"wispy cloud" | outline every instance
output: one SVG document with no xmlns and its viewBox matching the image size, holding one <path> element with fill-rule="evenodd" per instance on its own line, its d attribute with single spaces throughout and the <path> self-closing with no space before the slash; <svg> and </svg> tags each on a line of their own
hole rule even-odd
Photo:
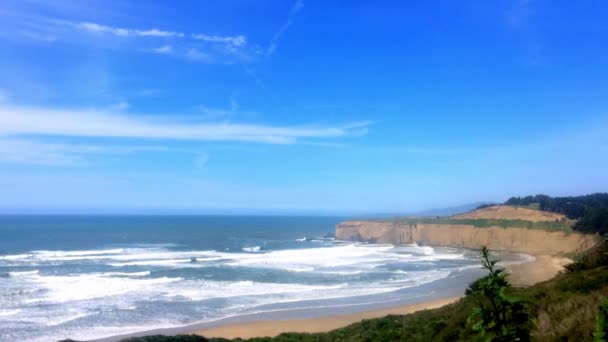
<svg viewBox="0 0 608 342">
<path fill-rule="evenodd" d="M 192 34 L 192 38 L 203 41 L 207 42 L 220 43 L 230 44 L 236 46 L 241 46 L 245 45 L 247 40 L 245 36 L 241 35 L 233 36 L 220 36 L 201 34 Z"/>
<path fill-rule="evenodd" d="M 155 27 L 142 29 L 123 26 L 113 26 L 91 21 L 73 21 L 48 18 L 37 18 L 34 26 L 35 30 L 22 28 L 16 33 L 31 40 L 50 42 L 61 39 L 74 41 L 95 46 L 95 40 L 102 39 L 131 40 L 133 44 L 126 45 L 122 44 L 115 46 L 134 48 L 138 51 L 167 55 L 197 62 L 214 63 L 228 63 L 238 61 L 250 61 L 262 54 L 261 49 L 256 45 L 249 44 L 246 36 L 241 34 L 231 35 L 224 35 L 166 30 Z M 78 39 L 81 35 L 87 35 L 96 39 Z M 152 45 L 153 42 L 159 42 L 156 46 Z"/>
<path fill-rule="evenodd" d="M 163 37 L 167 38 L 172 37 L 184 37 L 184 33 L 180 32 L 168 31 L 160 30 L 156 28 L 141 30 L 126 28 L 108 26 L 92 22 L 65 22 L 68 24 L 78 29 L 89 32 L 101 34 L 109 34 L 122 37 L 134 36 L 145 37 Z"/>
<path fill-rule="evenodd" d="M 43 108 L 12 106 L 0 106 L 0 136 L 46 136 L 91 137 L 157 139 L 203 141 L 229 141 L 252 142 L 275 144 L 295 144 L 301 139 L 336 138 L 364 134 L 368 122 L 326 127 L 310 126 L 280 126 L 238 123 L 204 123 L 175 119 L 175 116 L 153 117 L 146 115 L 135 115 L 123 113 L 113 113 L 102 111 L 54 110 Z"/>
<path fill-rule="evenodd" d="M 120 37 L 142 37 L 165 38 L 188 38 L 209 43 L 213 43 L 229 45 L 235 47 L 241 47 L 247 44 L 247 38 L 243 35 L 226 36 L 216 35 L 212 35 L 201 33 L 188 33 L 163 30 L 156 28 L 147 29 L 143 30 L 130 28 L 114 27 L 92 22 L 71 22 L 63 22 L 77 29 L 91 33 L 102 34 L 108 34 Z"/>
<path fill-rule="evenodd" d="M 170 45 L 163 45 L 158 47 L 150 49 L 145 49 L 142 51 L 150 52 L 158 54 L 170 54 L 174 51 L 172 46 Z"/>
<path fill-rule="evenodd" d="M 55 35 L 36 32 L 28 30 L 22 30 L 21 33 L 24 36 L 30 39 L 44 42 L 48 43 L 52 43 L 56 41 L 58 39 Z"/>
<path fill-rule="evenodd" d="M 170 150 L 163 146 L 130 146 L 120 145 L 106 146 L 83 144 L 52 143 L 40 141 L 34 139 L 14 138 L 0 138 L 0 162 L 57 166 L 73 166 L 86 164 L 91 155 L 117 155 L 132 154 L 142 152 L 165 152 Z"/>
<path fill-rule="evenodd" d="M 200 62 L 208 62 L 212 60 L 211 56 L 208 54 L 203 52 L 198 49 L 194 48 L 188 48 L 185 54 L 185 57 L 190 60 Z"/>
<path fill-rule="evenodd" d="M 266 50 L 266 57 L 270 57 L 275 51 L 278 45 L 279 41 L 284 34 L 293 23 L 296 15 L 304 6 L 303 0 L 296 0 L 292 6 L 288 14 L 287 19 L 277 32 L 274 34 L 268 47 Z"/>
<path fill-rule="evenodd" d="M 204 105 L 196 106 L 195 109 L 199 112 L 203 114 L 202 119 L 214 120 L 225 119 L 230 119 L 236 115 L 245 115 L 250 117 L 254 116 L 258 113 L 251 111 L 239 111 L 239 104 L 237 98 L 237 93 L 235 90 L 230 97 L 230 102 L 228 108 L 212 108 Z"/>
</svg>

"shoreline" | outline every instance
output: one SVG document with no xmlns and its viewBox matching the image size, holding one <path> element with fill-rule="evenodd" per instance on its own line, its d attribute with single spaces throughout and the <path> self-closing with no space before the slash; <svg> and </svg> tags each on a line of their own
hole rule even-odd
<svg viewBox="0 0 608 342">
<path fill-rule="evenodd" d="M 256 320 L 234 321 L 235 317 L 219 320 L 214 323 L 197 323 L 179 327 L 152 329 L 97 339 L 93 341 L 114 342 L 130 337 L 160 334 L 168 335 L 187 334 L 195 334 L 209 338 L 214 337 L 233 339 L 238 337 L 245 338 L 275 336 L 285 332 L 308 333 L 326 332 L 347 326 L 365 319 L 379 318 L 390 314 L 403 315 L 426 309 L 435 309 L 455 302 L 464 296 L 464 290 L 461 295 L 447 294 L 443 297 L 425 298 L 418 302 L 402 304 L 381 308 L 348 313 L 330 314 L 307 318 L 265 319 Z M 518 264 L 511 264 L 503 265 L 509 273 L 511 283 L 515 286 L 524 287 L 553 278 L 564 266 L 572 261 L 568 258 L 557 256 L 527 254 L 534 259 Z"/>
<path fill-rule="evenodd" d="M 531 286 L 537 283 L 545 281 L 555 277 L 558 273 L 564 269 L 564 266 L 573 262 L 571 259 L 559 256 L 543 255 L 531 255 L 535 259 L 525 263 L 505 265 L 505 267 L 510 274 L 509 281 L 514 285 L 512 286 L 523 287 Z"/>
<path fill-rule="evenodd" d="M 388 315 L 403 315 L 422 310 L 433 309 L 441 307 L 455 302 L 462 298 L 462 296 L 457 296 L 421 302 L 419 303 L 402 305 L 390 308 L 366 311 L 340 315 L 325 316 L 303 319 L 272 320 L 258 321 L 225 325 L 211 328 L 194 331 L 193 333 L 199 335 L 209 338 L 216 337 L 233 339 L 234 338 L 273 337 L 285 332 L 311 333 L 326 332 L 350 325 L 365 319 L 369 319 L 387 316 Z"/>
<path fill-rule="evenodd" d="M 273 337 L 285 332 L 308 333 L 326 332 L 347 326 L 365 319 L 379 318 L 389 315 L 404 315 L 418 311 L 439 308 L 457 301 L 465 295 L 423 301 L 418 303 L 401 305 L 393 307 L 338 315 L 333 315 L 302 319 L 267 320 L 230 324 L 192 331 L 191 333 L 210 338 L 215 337 L 232 339 L 236 338 Z M 526 287 L 552 278 L 565 268 L 564 266 L 573 261 L 565 257 L 545 255 L 530 255 L 535 259 L 519 264 L 510 264 L 504 266 L 510 274 L 511 283 L 515 286 Z"/>
</svg>

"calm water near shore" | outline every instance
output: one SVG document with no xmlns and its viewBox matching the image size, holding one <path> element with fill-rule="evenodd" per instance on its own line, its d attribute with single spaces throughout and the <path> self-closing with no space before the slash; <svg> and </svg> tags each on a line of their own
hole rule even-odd
<svg viewBox="0 0 608 342">
<path fill-rule="evenodd" d="M 221 322 L 248 320 L 254 315 L 258 319 L 300 318 L 360 311 L 441 297 L 461 294 L 468 283 L 481 274 L 476 251 L 413 245 L 405 246 L 378 245 L 339 241 L 326 237 L 343 218 L 335 217 L 281 217 L 93 216 L 0 216 L 0 341 L 50 341 L 64 338 L 93 339 L 145 330 L 177 327 L 192 324 L 212 325 Z M 505 254 L 501 258 L 514 262 L 525 260 L 521 255 Z"/>
</svg>

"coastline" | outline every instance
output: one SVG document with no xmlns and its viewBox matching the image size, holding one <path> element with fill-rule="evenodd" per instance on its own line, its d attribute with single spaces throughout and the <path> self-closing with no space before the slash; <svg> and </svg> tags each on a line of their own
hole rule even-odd
<svg viewBox="0 0 608 342">
<path fill-rule="evenodd" d="M 571 259 L 565 257 L 546 255 L 531 255 L 535 259 L 528 262 L 517 264 L 506 265 L 505 267 L 510 274 L 509 279 L 514 286 L 525 287 L 533 285 L 537 283 L 545 281 L 555 277 L 558 273 L 564 269 L 565 265 L 569 264 L 573 262 Z"/>
<path fill-rule="evenodd" d="M 390 314 L 403 315 L 426 309 L 435 309 L 455 302 L 463 297 L 464 291 L 457 293 L 443 288 L 444 297 L 434 296 L 425 298 L 417 302 L 403 303 L 392 306 L 347 313 L 330 313 L 325 315 L 303 318 L 283 318 L 279 315 L 255 319 L 239 317 L 229 318 L 210 323 L 197 323 L 185 326 L 169 328 L 149 329 L 135 333 L 123 334 L 93 340 L 103 342 L 114 342 L 130 337 L 160 334 L 166 335 L 187 334 L 194 334 L 206 337 L 233 338 L 246 338 L 276 336 L 282 333 L 291 332 L 307 333 L 326 332 L 353 324 L 365 319 L 379 318 Z M 531 259 L 523 263 L 503 265 L 510 274 L 510 280 L 514 286 L 526 287 L 552 278 L 571 260 L 560 256 L 540 255 L 530 255 Z"/>
<path fill-rule="evenodd" d="M 230 324 L 204 329 L 192 331 L 191 333 L 207 337 L 218 337 L 231 339 L 236 338 L 273 337 L 286 332 L 311 333 L 326 332 L 353 324 L 365 319 L 379 318 L 388 315 L 403 315 L 422 310 L 435 309 L 458 301 L 463 296 L 456 296 L 430 300 L 412 304 L 408 304 L 382 309 L 365 311 L 348 314 L 327 316 L 303 319 L 267 320 Z M 561 271 L 571 260 L 563 257 L 546 255 L 531 255 L 535 259 L 525 263 L 504 265 L 510 274 L 511 282 L 516 286 L 530 286 L 536 283 L 551 279 Z"/>
<path fill-rule="evenodd" d="M 431 300 L 414 304 L 403 305 L 385 309 L 366 311 L 349 314 L 302 319 L 263 321 L 259 321 L 227 325 L 195 331 L 192 333 L 207 337 L 217 337 L 233 339 L 234 338 L 273 337 L 285 332 L 315 333 L 320 332 L 326 332 L 343 327 L 367 319 L 382 317 L 388 315 L 403 315 L 426 309 L 435 309 L 455 302 L 463 296 Z"/>
</svg>

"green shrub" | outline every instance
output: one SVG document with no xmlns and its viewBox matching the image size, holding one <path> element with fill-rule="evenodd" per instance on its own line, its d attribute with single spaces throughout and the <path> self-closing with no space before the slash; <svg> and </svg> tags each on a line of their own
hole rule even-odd
<svg viewBox="0 0 608 342">
<path fill-rule="evenodd" d="M 478 333 L 479 340 L 488 342 L 493 341 L 529 341 L 533 322 L 527 310 L 525 301 L 509 293 L 511 286 L 507 279 L 508 275 L 505 270 L 495 266 L 500 260 L 490 258 L 488 249 L 484 246 L 481 251 L 482 257 L 482 265 L 490 274 L 476 281 L 465 291 L 466 295 L 474 299 L 478 306 L 473 309 L 467 320 L 472 325 L 472 329 Z"/>
</svg>

